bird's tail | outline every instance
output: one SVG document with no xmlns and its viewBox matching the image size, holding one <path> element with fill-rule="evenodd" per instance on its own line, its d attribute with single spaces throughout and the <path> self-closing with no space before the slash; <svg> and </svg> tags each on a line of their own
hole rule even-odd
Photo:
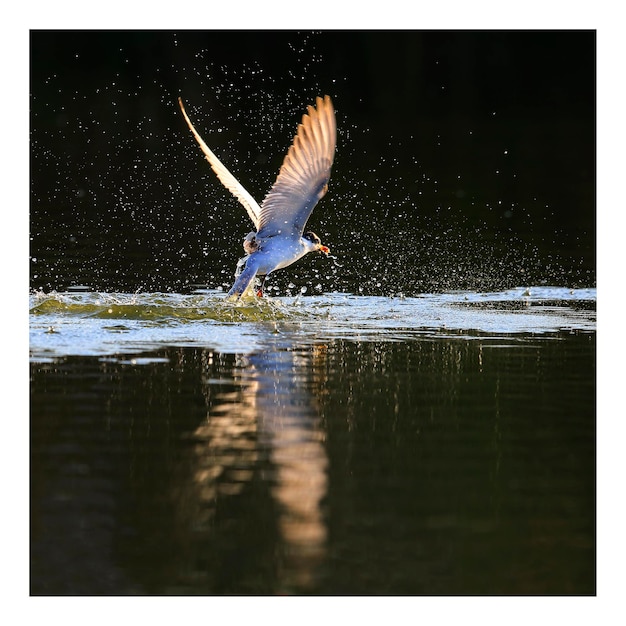
<svg viewBox="0 0 626 626">
<path fill-rule="evenodd" d="M 254 279 L 256 275 L 258 265 L 253 257 L 248 258 L 244 269 L 239 274 L 236 279 L 234 284 L 228 293 L 229 298 L 239 299 L 246 291 L 250 286 L 254 286 Z"/>
</svg>

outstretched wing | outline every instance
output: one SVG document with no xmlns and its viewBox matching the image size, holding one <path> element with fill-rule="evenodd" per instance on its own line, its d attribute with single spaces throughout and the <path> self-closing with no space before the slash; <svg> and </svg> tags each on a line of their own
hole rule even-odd
<svg viewBox="0 0 626 626">
<path fill-rule="evenodd" d="M 316 107 L 309 106 L 298 128 L 297 133 L 280 169 L 277 180 L 261 204 L 258 234 L 261 238 L 281 233 L 285 234 L 290 233 L 300 236 L 313 209 L 326 192 L 336 146 L 336 122 L 333 106 L 329 96 L 316 98 Z"/>
<path fill-rule="evenodd" d="M 179 96 L 178 100 L 182 113 L 190 129 L 205 155 L 207 160 L 221 182 L 240 202 L 246 209 L 257 230 L 259 229 L 261 208 L 255 200 L 220 161 L 209 148 L 195 129 L 190 120 L 186 112 L 181 98 Z"/>
</svg>

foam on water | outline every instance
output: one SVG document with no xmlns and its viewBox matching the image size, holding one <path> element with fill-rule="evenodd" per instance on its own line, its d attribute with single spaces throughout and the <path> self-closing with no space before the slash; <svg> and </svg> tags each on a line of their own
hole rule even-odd
<svg viewBox="0 0 626 626">
<path fill-rule="evenodd" d="M 228 302 L 223 292 L 209 291 L 187 295 L 176 294 L 34 293 L 30 296 L 30 340 L 31 360 L 39 362 L 71 355 L 99 355 L 138 354 L 165 346 L 202 346 L 229 353 L 249 353 L 262 349 L 266 342 L 280 336 L 286 345 L 319 343 L 336 339 L 402 341 L 424 338 L 456 337 L 489 341 L 504 338 L 520 342 L 526 337 L 566 332 L 594 332 L 596 327 L 596 289 L 571 290 L 555 287 L 513 289 L 494 293 L 459 292 L 424 295 L 412 298 L 402 296 L 376 297 L 337 293 L 306 297 L 253 299 L 238 303 Z"/>
</svg>

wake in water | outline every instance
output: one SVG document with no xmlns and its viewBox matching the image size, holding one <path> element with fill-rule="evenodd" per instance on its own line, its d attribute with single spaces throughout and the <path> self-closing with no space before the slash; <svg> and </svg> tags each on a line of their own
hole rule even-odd
<svg viewBox="0 0 626 626">
<path fill-rule="evenodd" d="M 506 337 L 512 341 L 525 341 L 528 335 L 536 336 L 565 332 L 594 332 L 596 328 L 595 289 L 572 290 L 560 288 L 543 287 L 531 289 L 522 288 L 490 293 L 462 292 L 431 294 L 411 298 L 398 295 L 391 297 L 360 296 L 338 293 L 316 296 L 280 298 L 252 298 L 234 302 L 228 300 L 223 292 L 211 291 L 189 295 L 167 294 L 49 293 L 35 292 L 30 297 L 30 347 L 32 360 L 54 359 L 75 354 L 97 354 L 140 353 L 166 346 L 203 346 L 223 352 L 248 354 L 260 350 L 279 336 L 286 350 L 299 345 L 341 340 L 360 341 L 407 341 L 419 339 L 465 338 L 487 341 Z"/>
<path fill-rule="evenodd" d="M 251 297 L 243 298 L 235 303 L 227 298 L 222 291 L 212 291 L 204 294 L 187 295 L 156 293 L 138 294 L 94 293 L 51 293 L 35 292 L 30 299 L 30 314 L 35 315 L 52 315 L 107 319 L 152 320 L 191 321 L 208 319 L 222 322 L 263 321 L 283 319 L 301 314 L 299 306 L 299 298 L 292 298 L 288 307 L 281 299 Z"/>
</svg>

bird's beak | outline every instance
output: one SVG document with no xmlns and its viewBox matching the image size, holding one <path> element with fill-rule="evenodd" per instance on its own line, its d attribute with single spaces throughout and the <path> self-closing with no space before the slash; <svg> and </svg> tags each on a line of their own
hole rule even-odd
<svg viewBox="0 0 626 626">
<path fill-rule="evenodd" d="M 327 257 L 329 255 L 330 251 L 330 249 L 326 246 L 319 244 L 318 248 L 320 252 L 324 253 Z"/>
</svg>

